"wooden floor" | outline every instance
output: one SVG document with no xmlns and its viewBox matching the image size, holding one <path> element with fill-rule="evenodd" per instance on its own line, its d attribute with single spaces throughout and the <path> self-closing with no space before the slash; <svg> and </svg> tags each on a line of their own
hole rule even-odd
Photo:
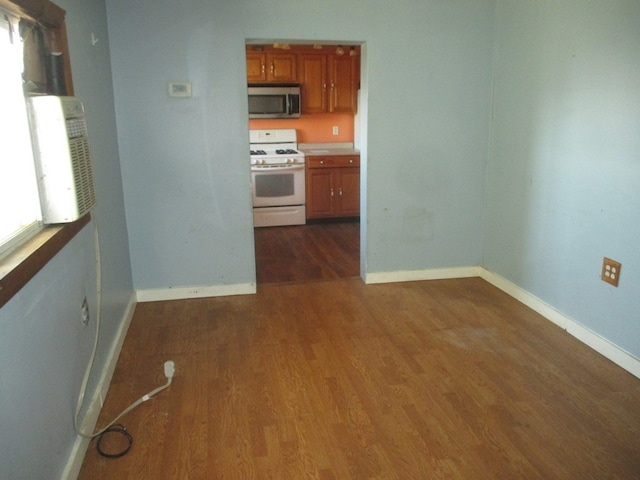
<svg viewBox="0 0 640 480">
<path fill-rule="evenodd" d="M 173 385 L 122 419 L 134 438 L 133 450 L 120 459 L 104 459 L 90 446 L 79 478 L 84 479 L 340 479 L 638 479 L 640 474 L 640 381 L 480 278 L 366 285 L 357 277 L 301 284 L 267 284 L 254 295 L 144 303 L 137 306 L 100 419 L 102 425 L 139 396 L 164 383 L 163 362 L 171 358 L 177 364 Z"/>
<path fill-rule="evenodd" d="M 257 279 L 258 284 L 295 282 L 305 282 L 358 276 L 360 272 L 359 256 L 360 252 L 360 223 L 354 222 L 310 224 L 299 226 L 273 227 L 254 229 Z"/>
</svg>

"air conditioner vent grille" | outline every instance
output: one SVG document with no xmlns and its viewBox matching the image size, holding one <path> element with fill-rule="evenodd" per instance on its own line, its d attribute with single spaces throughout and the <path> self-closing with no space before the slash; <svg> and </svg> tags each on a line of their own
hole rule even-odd
<svg viewBox="0 0 640 480">
<path fill-rule="evenodd" d="M 96 199 L 90 153 L 88 140 L 86 136 L 82 136 L 70 140 L 70 152 L 73 164 L 73 171 L 77 202 L 78 212 L 80 216 L 90 211 L 95 204 Z"/>
<path fill-rule="evenodd" d="M 88 135 L 86 124 L 84 118 L 70 118 L 66 120 L 66 127 L 69 140 L 70 139 Z"/>
</svg>

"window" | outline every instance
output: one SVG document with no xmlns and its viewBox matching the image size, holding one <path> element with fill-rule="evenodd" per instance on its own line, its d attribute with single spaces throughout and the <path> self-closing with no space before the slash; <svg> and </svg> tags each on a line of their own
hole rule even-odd
<svg viewBox="0 0 640 480">
<path fill-rule="evenodd" d="M 73 96 L 73 86 L 66 35 L 65 18 L 65 11 L 48 0 L 0 0 L 0 36 L 3 42 L 3 50 L 0 56 L 0 77 L 5 73 L 5 49 L 19 46 L 19 37 L 15 18 L 20 18 L 39 27 L 38 35 L 51 51 L 62 52 L 64 89 L 61 93 Z M 0 258 L 0 308 L 4 305 L 60 251 L 91 219 L 88 214 L 77 221 L 60 226 L 50 226 L 41 229 L 23 243 Z M 25 54 L 29 61 L 25 61 L 25 80 L 30 85 L 35 85 L 39 91 L 45 93 L 50 91 L 46 81 L 46 68 L 38 53 L 41 46 L 28 41 L 24 44 Z M 0 135 L 0 165 L 9 165 L 8 150 L 3 142 L 13 136 L 5 135 L 4 129 L 6 121 L 2 120 Z M 0 219 L 8 218 L 17 207 L 17 201 L 12 197 L 8 204 L 4 203 L 0 206 Z M 0 166 L 0 186 L 5 182 L 6 176 Z M 19 95 L 15 95 L 18 100 L 23 99 L 22 89 Z M 0 93 L 0 101 L 5 102 L 6 96 Z M 0 112 L 5 111 L 5 104 L 0 104 Z M 11 55 L 18 55 L 15 51 L 11 49 Z M 0 189 L 4 190 L 4 184 Z"/>
<path fill-rule="evenodd" d="M 40 227 L 39 222 L 39 202 L 26 106 L 23 91 L 23 44 L 19 34 L 19 19 L 0 9 L 0 56 L 2 67 L 0 71 L 0 130 L 2 134 L 2 155 L 0 159 L 0 204 L 2 208 L 0 218 L 0 255 Z"/>
</svg>

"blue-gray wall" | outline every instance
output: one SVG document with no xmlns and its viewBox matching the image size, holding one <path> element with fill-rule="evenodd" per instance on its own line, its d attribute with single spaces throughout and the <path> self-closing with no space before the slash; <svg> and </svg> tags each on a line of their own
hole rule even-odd
<svg viewBox="0 0 640 480">
<path fill-rule="evenodd" d="M 488 168 L 484 258 L 486 268 L 505 277 L 575 320 L 636 356 L 640 355 L 640 3 L 636 0 L 594 1 L 571 0 L 555 1 L 505 1 L 497 4 L 493 119 Z M 600 269 L 604 255 L 622 263 L 620 286 L 616 288 L 600 281 Z"/>
<path fill-rule="evenodd" d="M 493 0 L 420 1 L 408 0 L 389 2 L 364 0 L 336 1 L 203 1 L 109 0 L 107 4 L 112 52 L 116 106 L 134 284 L 139 289 L 255 283 L 255 271 L 248 152 L 248 126 L 244 48 L 246 39 L 266 39 L 364 42 L 363 97 L 368 99 L 366 145 L 366 258 L 368 272 L 477 265 L 481 262 L 482 212 L 490 98 L 493 13 Z M 169 81 L 190 81 L 194 90 L 192 99 L 169 98 L 165 89 Z"/>
<path fill-rule="evenodd" d="M 96 291 L 93 223 L 90 223 L 24 288 L 0 311 L 0 477 L 10 479 L 52 479 L 60 476 L 76 438 L 73 427 L 73 415 L 80 385 L 94 338 L 96 313 Z M 84 100 L 95 172 L 98 203 L 94 213 L 99 222 L 103 260 L 103 299 L 102 330 L 95 370 L 99 373 L 104 365 L 106 352 L 110 346 L 133 292 L 120 172 L 105 8 L 102 0 L 56 0 L 67 12 L 67 26 L 76 95 Z M 92 322 L 86 328 L 82 326 L 80 308 L 85 294 L 90 304 Z M 97 374 L 90 381 L 89 396 L 95 389 Z M 91 31 L 99 40 L 95 46 L 91 46 Z"/>
<path fill-rule="evenodd" d="M 479 265 L 502 276 L 634 355 L 640 356 L 638 317 L 638 232 L 639 53 L 638 2 L 633 0 L 597 1 L 418 1 L 374 2 L 363 0 L 322 2 L 274 0 L 188 2 L 107 0 L 119 134 L 135 288 L 145 289 L 249 283 L 255 280 L 249 182 L 244 53 L 246 39 L 346 41 L 363 42 L 362 105 L 364 180 L 362 274 Z M 622 283 L 618 290 L 598 280 L 603 255 L 623 263 Z M 165 92 L 168 81 L 190 81 L 195 95 L 187 100 L 170 99 Z"/>
</svg>

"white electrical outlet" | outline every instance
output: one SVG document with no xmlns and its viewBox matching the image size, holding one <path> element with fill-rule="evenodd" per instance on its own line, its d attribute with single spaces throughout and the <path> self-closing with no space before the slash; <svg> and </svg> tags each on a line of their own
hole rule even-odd
<svg viewBox="0 0 640 480">
<path fill-rule="evenodd" d="M 333 126 L 333 135 L 335 136 L 339 135 L 339 126 Z"/>
</svg>

